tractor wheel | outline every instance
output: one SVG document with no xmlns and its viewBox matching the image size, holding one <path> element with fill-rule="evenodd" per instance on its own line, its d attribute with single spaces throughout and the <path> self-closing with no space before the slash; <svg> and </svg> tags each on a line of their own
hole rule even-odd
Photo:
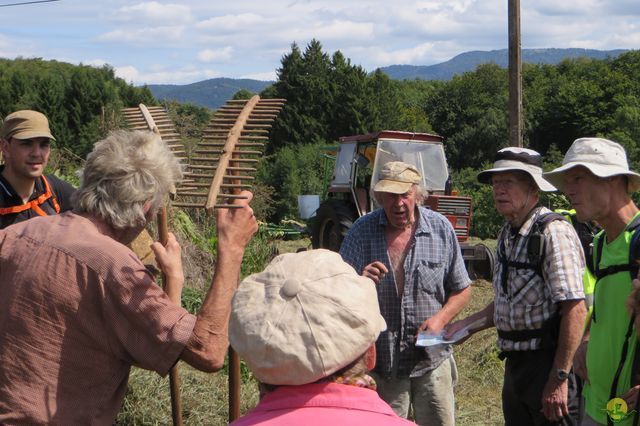
<svg viewBox="0 0 640 426">
<path fill-rule="evenodd" d="M 342 242 L 348 231 L 357 217 L 357 215 L 353 208 L 341 201 L 337 200 L 328 200 L 321 204 L 316 213 L 312 236 L 312 245 L 314 249 L 319 248 L 327 249 L 338 252 Z"/>
<path fill-rule="evenodd" d="M 487 245 L 480 243 L 474 246 L 475 255 L 473 260 L 471 261 L 470 274 L 470 278 L 474 280 L 477 279 L 484 279 L 488 281 L 492 281 L 495 263 L 495 254 Z"/>
</svg>

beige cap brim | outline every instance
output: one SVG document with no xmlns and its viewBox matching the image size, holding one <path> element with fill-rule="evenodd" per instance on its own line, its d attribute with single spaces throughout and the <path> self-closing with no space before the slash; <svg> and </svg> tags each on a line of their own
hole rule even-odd
<svg viewBox="0 0 640 426">
<path fill-rule="evenodd" d="M 408 182 L 401 182 L 389 180 L 379 180 L 373 188 L 374 192 L 383 192 L 397 194 L 404 194 L 410 191 L 411 187 L 415 184 Z"/>
<path fill-rule="evenodd" d="M 43 138 L 47 138 L 54 141 L 56 140 L 52 134 L 48 132 L 44 131 L 19 131 L 9 137 L 20 140 L 38 138 L 42 137 Z"/>
<path fill-rule="evenodd" d="M 618 167 L 610 165 L 602 165 L 583 162 L 570 162 L 549 172 L 543 174 L 543 178 L 550 182 L 561 191 L 564 192 L 564 187 L 566 172 L 573 168 L 580 166 L 583 166 L 596 176 L 600 178 L 605 178 L 620 175 L 626 175 L 628 178 L 628 187 L 627 189 L 629 193 L 639 191 L 640 189 L 640 174 Z"/>
</svg>

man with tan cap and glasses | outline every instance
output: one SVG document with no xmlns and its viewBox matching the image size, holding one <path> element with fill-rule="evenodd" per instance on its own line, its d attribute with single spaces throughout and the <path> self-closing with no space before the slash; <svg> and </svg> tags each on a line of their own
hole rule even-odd
<svg viewBox="0 0 640 426">
<path fill-rule="evenodd" d="M 460 333 L 466 336 L 491 327 L 497 328 L 500 359 L 506 359 L 502 397 L 503 414 L 506 426 L 575 425 L 579 422 L 580 398 L 575 377 L 571 371 L 573 356 L 579 344 L 586 314 L 582 277 L 584 268 L 582 247 L 573 226 L 560 215 L 539 204 L 539 191 L 555 191 L 554 187 L 542 178 L 542 159 L 539 153 L 528 148 L 508 147 L 498 151 L 493 167 L 478 174 L 478 182 L 492 185 L 492 194 L 497 211 L 506 221 L 497 238 L 497 260 L 493 278 L 494 300 L 482 310 L 449 325 L 445 339 Z"/>
<path fill-rule="evenodd" d="M 638 322 L 640 307 L 635 297 L 631 298 L 631 310 L 625 309 L 625 304 L 632 293 L 632 279 L 637 278 L 638 240 L 639 210 L 632 200 L 630 194 L 640 189 L 640 175 L 630 170 L 625 151 L 620 144 L 603 138 L 582 138 L 574 141 L 564 157 L 562 166 L 544 174 L 545 179 L 552 183 L 567 196 L 581 221 L 594 220 L 604 229 L 594 238 L 593 263 L 596 279 L 593 310 L 589 328 L 584 334 L 574 361 L 574 369 L 585 381 L 586 417 L 584 425 L 604 425 L 609 424 L 630 425 L 634 419 L 632 412 L 638 410 L 638 344 L 637 331 L 633 327 L 634 318 Z"/>
<path fill-rule="evenodd" d="M 420 331 L 437 337 L 470 299 L 470 282 L 453 227 L 444 216 L 421 206 L 427 192 L 420 185 L 423 179 L 414 165 L 396 161 L 383 165 L 378 181 L 373 188 L 375 198 L 382 207 L 356 221 L 343 242 L 340 253 L 345 261 L 353 266 L 355 271 L 375 281 L 381 313 L 387 324 L 387 329 L 381 333 L 376 345 L 378 361 L 374 370 L 380 396 L 391 405 L 395 412 L 402 417 L 407 417 L 412 406 L 416 423 L 434 425 L 455 425 L 453 388 L 457 379 L 457 372 L 451 346 L 446 344 L 423 347 L 415 345 Z"/>
<path fill-rule="evenodd" d="M 70 184 L 52 175 L 44 175 L 44 170 L 47 165 L 50 153 L 50 143 L 55 140 L 50 130 L 47 118 L 40 112 L 28 110 L 21 110 L 8 115 L 3 121 L 0 133 L 0 147 L 4 163 L 0 168 L 0 230 L 10 225 L 33 217 L 57 214 L 71 209 L 70 195 L 75 191 Z"/>
</svg>

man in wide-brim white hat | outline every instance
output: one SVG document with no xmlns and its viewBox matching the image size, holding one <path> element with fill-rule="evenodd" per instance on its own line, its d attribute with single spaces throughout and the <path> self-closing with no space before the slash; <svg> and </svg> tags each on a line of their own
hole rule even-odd
<svg viewBox="0 0 640 426">
<path fill-rule="evenodd" d="M 604 230 L 594 240 L 594 267 L 598 280 L 595 287 L 593 310 L 589 328 L 585 332 L 574 361 L 575 371 L 585 379 L 585 389 L 587 424 L 607 424 L 608 403 L 613 395 L 624 398 L 632 411 L 637 398 L 637 383 L 632 382 L 632 369 L 637 339 L 636 332 L 632 333 L 633 313 L 638 309 L 633 305 L 631 313 L 624 308 L 625 302 L 632 294 L 632 278 L 638 273 L 630 259 L 630 242 L 634 232 L 633 225 L 640 222 L 639 210 L 632 200 L 630 194 L 640 189 L 640 175 L 630 170 L 624 148 L 618 143 L 603 138 L 582 138 L 574 141 L 565 155 L 562 166 L 543 175 L 567 196 L 581 221 L 596 220 Z"/>
</svg>

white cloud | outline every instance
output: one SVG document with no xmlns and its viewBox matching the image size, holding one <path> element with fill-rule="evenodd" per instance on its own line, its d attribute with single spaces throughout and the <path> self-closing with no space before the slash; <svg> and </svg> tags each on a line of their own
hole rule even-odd
<svg viewBox="0 0 640 426">
<path fill-rule="evenodd" d="M 138 81 L 138 78 L 140 74 L 138 70 L 133 66 L 122 66 L 120 67 L 115 67 L 115 75 L 123 79 L 127 82 L 130 83 Z"/>
<path fill-rule="evenodd" d="M 37 52 L 36 46 L 32 42 L 20 40 L 19 38 L 12 37 L 8 37 L 0 33 L 0 57 L 7 58 L 21 57 L 25 58 L 41 56 Z"/>
<path fill-rule="evenodd" d="M 107 65 L 107 61 L 106 61 L 102 59 L 91 59 L 83 61 L 82 60 L 82 64 L 90 66 L 99 68 L 105 65 Z"/>
<path fill-rule="evenodd" d="M 174 42 L 181 37 L 184 31 L 184 27 L 180 26 L 162 26 L 158 27 L 151 27 L 141 28 L 133 30 L 119 29 L 114 30 L 99 36 L 98 39 L 102 41 L 126 42 L 138 45 L 151 45 L 156 46 L 160 43 L 167 41 Z"/>
<path fill-rule="evenodd" d="M 371 40 L 374 36 L 374 24 L 367 22 L 362 23 L 358 22 L 343 20 L 335 20 L 328 22 L 320 22 L 307 26 L 299 26 L 293 29 L 281 31 L 277 33 L 277 38 L 283 41 L 304 40 L 318 39 L 322 42 L 327 41 L 339 40 L 343 43 L 348 44 L 358 41 Z"/>
<path fill-rule="evenodd" d="M 143 23 L 148 25 L 150 23 L 169 23 L 174 25 L 177 23 L 186 23 L 192 21 L 193 17 L 189 7 L 182 4 L 162 4 L 155 1 L 139 3 L 131 6 L 126 6 L 119 9 L 115 12 L 115 18 L 124 21 L 133 21 L 137 23 Z"/>
<path fill-rule="evenodd" d="M 241 13 L 243 14 L 231 15 L 226 15 L 210 18 L 197 23 L 196 27 L 200 29 L 212 29 L 216 31 L 242 30 L 246 30 L 257 24 L 261 23 L 265 20 L 261 16 L 251 13 Z"/>
<path fill-rule="evenodd" d="M 189 67 L 178 69 L 170 69 L 166 67 L 153 67 L 148 71 L 140 71 L 135 66 L 129 65 L 123 66 L 115 67 L 116 76 L 121 78 L 136 85 L 151 84 L 187 84 L 203 80 L 222 76 L 218 71 Z"/>
<path fill-rule="evenodd" d="M 263 81 L 273 81 L 277 80 L 277 76 L 275 70 L 274 71 L 262 73 L 249 74 L 241 76 L 237 78 L 250 79 L 251 79 Z"/>
<path fill-rule="evenodd" d="M 197 56 L 198 60 L 205 63 L 218 62 L 223 62 L 231 60 L 233 49 L 230 45 L 220 49 L 206 49 L 198 52 Z"/>
<path fill-rule="evenodd" d="M 40 57 L 101 66 L 105 63 L 120 64 L 119 73 L 130 81 L 183 83 L 213 76 L 264 78 L 273 79 L 283 54 L 289 53 L 293 41 L 303 50 L 312 38 L 318 39 L 329 54 L 339 50 L 356 65 L 361 65 L 369 70 L 397 63 L 428 65 L 444 61 L 466 51 L 508 48 L 507 2 L 479 0 L 406 0 L 273 0 L 259 2 L 255 0 L 214 1 L 196 0 L 111 0 L 107 2 L 59 2 L 37 8 L 3 8 L 3 23 L 0 29 L 0 57 Z M 562 3 L 557 0 L 538 0 L 534 2 L 521 2 L 522 48 L 560 47 L 579 47 L 605 49 L 640 47 L 640 2 L 636 0 L 576 0 Z M 214 64 L 215 71 L 202 69 Z M 37 26 L 38 31 L 24 31 Z"/>
</svg>

